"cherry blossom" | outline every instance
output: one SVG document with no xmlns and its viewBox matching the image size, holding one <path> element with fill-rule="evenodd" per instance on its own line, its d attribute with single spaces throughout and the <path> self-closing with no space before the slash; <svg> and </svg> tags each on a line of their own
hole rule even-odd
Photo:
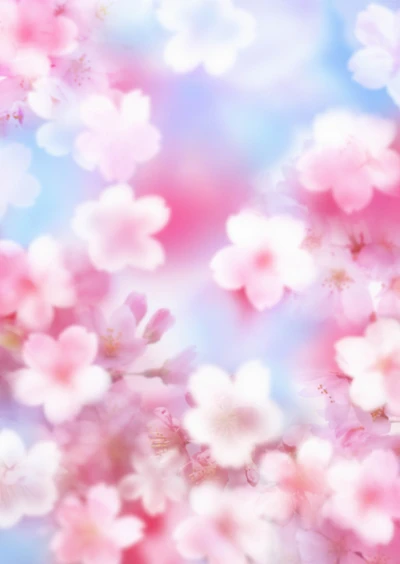
<svg viewBox="0 0 400 564">
<path fill-rule="evenodd" d="M 24 515 L 33 516 L 41 516 L 50 512 L 53 508 L 57 499 L 57 490 L 55 484 L 55 475 L 59 467 L 60 453 L 55 443 L 48 441 L 37 442 L 28 451 L 18 434 L 10 429 L 2 429 L 0 433 L 0 489 L 1 493 L 0 508 L 0 527 L 13 527 Z"/>
<path fill-rule="evenodd" d="M 167 500 L 180 501 L 183 497 L 186 490 L 186 486 L 181 473 L 183 465 L 183 461 L 179 454 L 175 451 L 170 451 L 166 453 L 158 456 L 154 455 L 142 457 L 133 456 L 132 463 L 135 472 L 124 477 L 119 486 L 122 497 L 126 499 L 141 499 L 145 510 L 151 515 L 164 512 L 166 510 Z"/>
<path fill-rule="evenodd" d="M 314 276 L 314 266 L 309 253 L 300 248 L 306 234 L 303 224 L 289 217 L 279 216 L 271 218 L 266 218 L 251 211 L 245 211 L 229 218 L 227 224 L 227 234 L 233 245 L 224 248 L 215 255 L 211 262 L 214 279 L 222 287 L 229 290 L 237 290 L 243 288 L 247 297 L 254 307 L 259 310 L 274 306 L 281 300 L 285 287 L 295 291 L 301 291 L 311 282 Z"/>
<path fill-rule="evenodd" d="M 18 245 L 5 241 L 0 244 L 0 255 L 8 267 L 1 273 L 4 296 L 5 311 L 0 305 L 0 313 L 7 314 L 15 313 L 19 322 L 25 327 L 32 329 L 43 329 L 49 326 L 54 316 L 54 308 L 67 308 L 74 305 L 76 298 L 70 274 L 65 267 L 60 247 L 51 236 L 41 236 L 31 243 L 26 253 Z"/>
<path fill-rule="evenodd" d="M 300 180 L 306 190 L 316 194 L 331 191 L 336 204 L 347 214 L 363 209 L 371 202 L 374 187 L 386 194 L 393 194 L 400 179 L 400 156 L 390 148 L 396 134 L 395 124 L 385 119 L 373 116 L 353 113 L 342 108 L 328 111 L 315 119 L 313 127 L 313 145 L 304 151 L 297 163 Z"/>
<path fill-rule="evenodd" d="M 43 405 L 45 414 L 48 420 L 53 423 L 59 423 L 72 417 L 78 413 L 83 405 L 98 401 L 103 397 L 109 386 L 110 380 L 109 375 L 100 366 L 92 365 L 97 353 L 97 340 L 95 335 L 86 331 L 82 326 L 71 326 L 64 330 L 57 340 L 44 333 L 32 333 L 23 346 L 22 354 L 26 367 L 16 372 L 12 376 L 15 397 L 24 404 L 34 406 Z"/>
<path fill-rule="evenodd" d="M 343 534 L 342 530 L 336 528 L 331 525 L 325 524 L 319 531 L 307 530 L 299 530 L 296 535 L 302 564 L 362 564 L 366 561 L 360 555 L 355 553 L 352 549 L 354 546 L 354 540 L 350 534 Z"/>
<path fill-rule="evenodd" d="M 51 547 L 55 553 L 57 561 L 64 564 L 79 562 L 83 564 L 121 563 L 121 552 L 139 541 L 143 534 L 143 522 L 138 518 L 132 515 L 119 517 L 121 505 L 116 488 L 102 484 L 98 484 L 90 488 L 84 501 L 73 495 L 65 497 L 57 513 L 57 518 L 61 528 L 54 536 Z"/>
<path fill-rule="evenodd" d="M 77 207 L 72 223 L 73 229 L 80 238 L 87 242 L 89 255 L 93 263 L 97 268 L 110 272 L 115 272 L 129 266 L 152 271 L 164 262 L 164 251 L 160 243 L 151 236 L 162 230 L 169 220 L 169 210 L 166 206 L 164 200 L 158 196 L 146 196 L 135 201 L 133 191 L 129 185 L 119 184 L 108 188 L 102 192 L 99 200 L 85 203 Z"/>
<path fill-rule="evenodd" d="M 277 451 L 271 451 L 264 456 L 261 462 L 260 473 L 262 480 L 267 484 L 263 491 L 262 504 L 266 515 L 278 521 L 287 521 L 296 511 L 300 514 L 303 521 L 308 525 L 314 520 L 324 501 L 326 493 L 326 472 L 332 456 L 332 448 L 329 442 L 314 437 L 306 440 L 298 447 L 296 459 L 283 452 Z"/>
<path fill-rule="evenodd" d="M 317 311 L 318 315 L 335 315 L 339 323 L 351 322 L 356 324 L 366 322 L 372 313 L 374 308 L 368 280 L 365 270 L 359 264 L 353 260 L 352 256 L 348 250 L 343 248 L 332 252 L 326 251 L 320 255 L 318 261 L 319 271 L 315 283 L 302 297 L 302 303 L 309 313 Z M 314 308 L 318 305 L 318 311 Z"/>
<path fill-rule="evenodd" d="M 271 536 L 270 526 L 260 517 L 255 498 L 243 489 L 223 490 L 214 485 L 208 484 L 193 489 L 190 498 L 191 506 L 196 515 L 182 522 L 176 530 L 174 536 L 176 540 L 179 552 L 187 559 L 194 560 L 205 558 L 210 562 L 217 564 L 228 562 L 235 564 L 241 564 L 250 560 L 257 562 L 265 561 L 268 554 L 268 547 Z"/>
<path fill-rule="evenodd" d="M 21 0 L 17 2 L 10 0 L 2 0 L 0 7 L 2 39 L 0 47 L 0 59 L 4 64 L 8 64 L 15 74 L 32 78 L 45 75 L 50 71 L 50 57 L 63 55 L 73 50 L 76 46 L 77 27 L 71 19 L 57 13 L 54 9 L 54 4 L 52 0 Z"/>
<path fill-rule="evenodd" d="M 207 72 L 213 75 L 219 75 L 227 71 L 234 65 L 238 51 L 248 46 L 254 40 L 256 24 L 254 17 L 246 11 L 235 7 L 231 0 L 189 0 L 184 4 L 177 0 L 162 0 L 161 5 L 157 12 L 160 23 L 169 31 L 175 33 L 167 45 L 165 52 L 166 63 L 174 70 L 178 72 L 188 72 L 202 64 Z"/>
<path fill-rule="evenodd" d="M 270 376 L 267 368 L 257 361 L 250 361 L 239 368 L 233 380 L 228 374 L 216 366 L 208 365 L 201 366 L 190 378 L 189 390 L 197 406 L 185 414 L 184 424 L 193 440 L 210 447 L 211 454 L 217 463 L 223 466 L 241 467 L 247 464 L 256 445 L 269 442 L 278 438 L 282 423 L 282 415 L 277 405 L 268 397 Z"/>
<path fill-rule="evenodd" d="M 393 518 L 399 518 L 399 505 L 400 481 L 398 473 L 398 462 L 396 457 L 391 451 L 375 450 L 361 461 L 344 459 L 336 462 L 329 472 L 329 482 L 333 493 L 326 505 L 326 512 L 340 527 L 353 530 L 358 536 L 368 544 L 388 544 L 393 537 L 394 529 Z"/>
<path fill-rule="evenodd" d="M 36 178 L 27 172 L 31 164 L 32 157 L 30 149 L 18 143 L 13 143 L 0 148 L 0 165 L 2 172 L 2 186 L 0 198 L 0 219 L 5 213 L 9 205 L 19 208 L 29 207 L 33 205 L 41 190 L 40 184 Z"/>
<path fill-rule="evenodd" d="M 372 2 L 365 10 L 359 13 L 356 21 L 355 34 L 358 41 L 362 44 L 362 48 L 353 55 L 349 62 L 349 68 L 353 73 L 353 78 L 367 88 L 374 89 L 387 88 L 389 94 L 397 104 L 400 104 L 400 79 L 399 68 L 400 30 L 399 26 L 400 12 Z"/>
<path fill-rule="evenodd" d="M 386 405 L 390 411 L 400 414 L 400 399 L 398 385 L 398 373 L 400 362 L 400 323 L 394 319 L 384 318 L 368 325 L 364 336 L 352 336 L 341 339 L 335 345 L 338 365 L 352 380 L 350 388 L 350 395 L 354 403 L 366 411 L 372 411 Z"/>
<path fill-rule="evenodd" d="M 137 164 L 143 163 L 153 158 L 158 153 L 160 142 L 160 135 L 157 129 L 149 123 L 150 115 L 150 99 L 136 90 L 122 96 L 121 101 L 118 107 L 106 96 L 98 94 L 87 97 L 81 104 L 81 118 L 84 125 L 87 129 L 78 135 L 76 139 L 74 156 L 80 165 L 89 170 L 93 170 L 97 167 L 104 178 L 108 181 L 127 182 L 135 172 Z"/>
<path fill-rule="evenodd" d="M 81 315 L 81 322 L 90 330 L 94 331 L 98 336 L 98 351 L 96 362 L 107 369 L 117 371 L 129 365 L 139 356 L 144 352 L 146 345 L 145 339 L 138 337 L 136 333 L 137 321 L 129 306 L 125 303 L 114 311 L 108 319 L 103 314 L 99 308 L 93 308 L 85 310 Z"/>
</svg>

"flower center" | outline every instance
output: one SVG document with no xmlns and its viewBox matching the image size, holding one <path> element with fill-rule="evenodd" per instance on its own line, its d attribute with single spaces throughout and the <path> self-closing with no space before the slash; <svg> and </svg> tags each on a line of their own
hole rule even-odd
<svg viewBox="0 0 400 564">
<path fill-rule="evenodd" d="M 105 335 L 100 336 L 102 346 L 105 356 L 110 358 L 114 358 L 118 355 L 120 348 L 122 335 L 119 331 L 116 335 L 113 329 L 108 328 Z"/>
<path fill-rule="evenodd" d="M 344 269 L 332 269 L 329 277 L 324 281 L 323 285 L 326 285 L 331 288 L 339 291 L 343 291 L 344 289 L 349 287 L 352 282 L 353 284 L 353 279 L 348 275 Z"/>
</svg>

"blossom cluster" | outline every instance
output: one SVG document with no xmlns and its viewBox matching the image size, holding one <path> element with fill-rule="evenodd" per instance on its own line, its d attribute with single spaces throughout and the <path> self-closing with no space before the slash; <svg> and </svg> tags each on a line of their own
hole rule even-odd
<svg viewBox="0 0 400 564">
<path fill-rule="evenodd" d="M 228 73 L 257 36 L 257 17 L 232 0 L 134 0 L 59 0 L 0 0 L 0 94 L 1 144 L 0 220 L 36 206 L 43 188 L 35 171 L 35 152 L 45 152 L 55 167 L 66 157 L 82 174 L 86 184 L 63 233 L 37 235 L 26 245 L 7 237 L 0 223 L 0 403 L 30 421 L 28 434 L 10 422 L 0 427 L 0 528 L 9 529 L 32 517 L 39 533 L 45 527 L 49 560 L 64 564 L 177 564 L 194 560 L 218 564 L 398 564 L 400 540 L 400 171 L 399 127 L 394 118 L 337 106 L 317 114 L 299 150 L 289 158 L 272 193 L 284 196 L 275 208 L 256 198 L 253 189 L 218 198 L 215 193 L 235 184 L 235 172 L 213 184 L 189 152 L 181 169 L 157 112 L 158 96 L 149 95 L 153 78 L 142 72 L 136 59 L 109 39 L 113 18 L 149 18 L 163 30 L 162 70 L 149 58 L 154 74 L 202 72 L 214 81 Z M 250 356 L 234 368 L 196 355 L 195 346 L 171 346 L 168 338 L 174 333 L 179 344 L 179 319 L 164 289 L 162 307 L 153 307 L 152 284 L 164 272 L 167 285 L 204 284 L 243 319 L 268 319 L 285 310 L 310 322 L 309 336 L 288 358 L 296 408 L 286 405 L 276 392 L 276 370 L 263 353 Z M 348 61 L 355 80 L 370 89 L 386 88 L 396 104 L 400 105 L 400 12 L 373 3 L 357 17 L 355 35 L 362 46 Z M 175 190 L 191 166 L 202 193 Z M 34 134 L 36 151 L 14 136 L 14 128 Z"/>
</svg>

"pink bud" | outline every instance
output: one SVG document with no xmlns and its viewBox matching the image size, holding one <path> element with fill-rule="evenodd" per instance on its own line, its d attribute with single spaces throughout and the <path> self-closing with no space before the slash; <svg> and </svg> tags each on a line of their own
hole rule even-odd
<svg viewBox="0 0 400 564">
<path fill-rule="evenodd" d="M 247 482 L 253 487 L 257 486 L 257 485 L 259 481 L 259 474 L 258 469 L 254 466 L 246 466 L 245 471 Z"/>
<path fill-rule="evenodd" d="M 133 292 L 128 295 L 124 303 L 129 307 L 135 318 L 138 325 L 145 315 L 147 311 L 147 305 L 146 298 L 144 295 Z"/>
<path fill-rule="evenodd" d="M 185 399 L 188 405 L 193 408 L 196 407 L 196 403 L 193 398 L 189 391 L 185 395 Z"/>
<path fill-rule="evenodd" d="M 174 318 L 171 314 L 168 309 L 159 309 L 151 318 L 145 328 L 143 337 L 150 343 L 158 342 L 166 331 L 172 326 L 174 322 Z"/>
</svg>

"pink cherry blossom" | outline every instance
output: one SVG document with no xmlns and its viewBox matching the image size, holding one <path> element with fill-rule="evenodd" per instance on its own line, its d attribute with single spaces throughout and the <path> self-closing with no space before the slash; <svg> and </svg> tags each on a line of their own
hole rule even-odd
<svg viewBox="0 0 400 564">
<path fill-rule="evenodd" d="M 129 185 L 120 184 L 108 188 L 102 192 L 99 200 L 85 203 L 78 206 L 72 224 L 77 235 L 87 243 L 89 256 L 96 267 L 109 272 L 115 272 L 129 266 L 152 271 L 164 262 L 164 251 L 160 243 L 152 237 L 166 225 L 169 219 L 169 210 L 166 206 L 164 200 L 158 196 L 147 196 L 135 200 L 133 192 Z"/>
<path fill-rule="evenodd" d="M 43 405 L 45 414 L 48 420 L 53 423 L 59 423 L 71 418 L 79 412 L 83 405 L 101 400 L 108 388 L 110 381 L 109 375 L 100 366 L 92 365 L 97 353 L 97 340 L 95 334 L 87 332 L 82 326 L 71 326 L 63 331 L 57 340 L 43 333 L 32 333 L 23 347 L 22 354 L 26 367 L 13 374 L 12 378 L 15 397 L 23 404 L 34 406 Z"/>
<path fill-rule="evenodd" d="M 257 445 L 275 440 L 280 433 L 282 422 L 282 415 L 279 408 L 269 397 L 269 371 L 259 361 L 250 361 L 240 367 L 232 381 L 228 374 L 216 366 L 206 365 L 199 368 L 191 377 L 189 383 L 189 390 L 197 406 L 185 413 L 184 424 L 193 440 L 210 447 L 211 455 L 219 465 L 227 467 L 240 467 L 249 463 L 253 449 Z"/>
<path fill-rule="evenodd" d="M 249 561 L 261 563 L 267 561 L 270 542 L 272 532 L 268 523 L 262 519 L 257 508 L 256 496 L 241 488 L 228 490 L 223 490 L 214 485 L 206 484 L 192 490 L 190 498 L 191 506 L 196 515 L 184 521 L 179 525 L 174 534 L 179 552 L 188 560 L 199 560 L 204 558 L 212 564 L 244 564 Z"/>
<path fill-rule="evenodd" d="M 135 171 L 136 165 L 152 159 L 158 153 L 160 142 L 160 135 L 157 129 L 149 123 L 150 113 L 150 99 L 144 95 L 140 91 L 136 90 L 122 96 L 121 102 L 118 108 L 108 97 L 101 95 L 91 95 L 81 104 L 81 119 L 87 129 L 78 136 L 75 143 L 75 157 L 80 165 L 89 170 L 94 170 L 97 166 L 102 175 L 107 181 L 126 182 L 131 178 Z"/>
<path fill-rule="evenodd" d="M 122 497 L 129 500 L 137 499 L 141 499 L 144 509 L 151 515 L 161 513 L 165 511 L 167 507 L 167 501 L 171 500 L 176 502 L 182 500 L 186 490 L 186 485 L 181 473 L 184 461 L 176 451 L 171 450 L 166 453 L 158 456 L 154 455 L 141 457 L 134 455 L 132 458 L 132 465 L 134 469 L 134 473 L 124 477 L 119 486 Z"/>
<path fill-rule="evenodd" d="M 4 215 L 9 205 L 20 208 L 29 207 L 33 205 L 41 190 L 40 184 L 36 178 L 27 172 L 31 163 L 31 150 L 18 143 L 13 143 L 0 148 L 0 165 L 2 173 L 2 186 L 0 196 L 0 218 Z"/>
<path fill-rule="evenodd" d="M 389 94 L 398 105 L 400 104 L 400 74 L 399 70 L 400 56 L 400 11 L 394 11 L 384 6 L 372 2 L 366 9 L 358 14 L 355 30 L 355 35 L 363 47 L 354 54 L 349 62 L 349 68 L 353 73 L 353 78 L 367 88 L 374 89 L 387 88 Z"/>
<path fill-rule="evenodd" d="M 56 556 L 57 562 L 68 564 L 79 562 L 83 564 L 120 564 L 122 557 L 121 552 L 139 541 L 143 534 L 143 522 L 135 516 L 118 517 L 121 507 L 120 500 L 116 488 L 102 484 L 97 484 L 88 490 L 85 502 L 73 495 L 65 497 L 57 513 L 57 518 L 61 528 L 54 537 L 51 545 Z"/>
<path fill-rule="evenodd" d="M 306 234 L 304 227 L 300 222 L 289 217 L 280 217 L 266 218 L 252 211 L 245 211 L 229 218 L 227 224 L 227 232 L 232 244 L 218 252 L 211 261 L 211 266 L 214 278 L 221 287 L 230 290 L 244 289 L 247 297 L 254 307 L 259 310 L 274 306 L 281 300 L 285 287 L 297 291 L 303 290 L 311 281 L 314 275 L 314 268 L 310 255 L 300 247 Z"/>
<path fill-rule="evenodd" d="M 398 373 L 400 365 L 400 323 L 395 319 L 383 318 L 371 324 L 367 328 L 364 336 L 346 337 L 338 341 L 335 345 L 338 365 L 349 377 L 353 379 L 350 388 L 350 397 L 354 403 L 366 411 L 372 411 L 386 405 L 390 411 L 400 415 L 400 393 L 398 381 Z"/>
<path fill-rule="evenodd" d="M 264 455 L 261 462 L 260 473 L 262 479 L 266 485 L 263 489 L 261 501 L 266 515 L 279 522 L 286 521 L 295 513 L 299 513 L 304 523 L 309 526 L 315 519 L 325 499 L 327 469 L 332 456 L 332 448 L 329 442 L 313 437 L 300 444 L 295 459 L 283 452 L 277 451 L 272 451 Z"/>
<path fill-rule="evenodd" d="M 96 362 L 107 369 L 118 371 L 125 367 L 129 366 L 133 361 L 145 351 L 147 341 L 137 336 L 137 321 L 127 303 L 117 308 L 107 319 L 99 308 L 91 308 L 84 311 L 80 316 L 82 324 L 98 335 L 98 351 Z"/>
<path fill-rule="evenodd" d="M 48 441 L 37 442 L 27 451 L 20 437 L 13 430 L 3 429 L 0 434 L 0 527 L 10 527 L 16 524 L 24 515 L 35 516 L 41 516 L 50 512 L 53 508 L 57 499 L 57 491 L 54 481 L 55 475 L 58 469 L 61 454 L 55 443 Z"/>
<path fill-rule="evenodd" d="M 329 471 L 329 482 L 332 489 L 332 496 L 327 502 L 325 509 L 327 515 L 337 523 L 340 527 L 353 530 L 366 544 L 386 544 L 390 542 L 394 533 L 394 526 L 393 519 L 400 517 L 399 506 L 400 484 L 398 461 L 393 452 L 378 449 L 374 451 L 361 461 L 353 459 L 345 459 L 337 461 Z"/>
<path fill-rule="evenodd" d="M 373 302 L 369 287 L 369 281 L 365 271 L 353 258 L 348 249 L 322 250 L 318 258 L 318 274 L 314 285 L 301 296 L 301 305 L 311 316 L 314 312 L 321 316 L 334 316 L 341 325 L 351 322 L 355 324 L 364 323 L 368 320 L 373 311 Z"/>
<path fill-rule="evenodd" d="M 190 484 L 197 486 L 209 481 L 218 485 L 223 486 L 227 483 L 229 476 L 229 471 L 218 466 L 210 453 L 209 449 L 204 447 L 192 457 L 184 467 L 184 473 Z"/>
<path fill-rule="evenodd" d="M 304 151 L 297 163 L 300 180 L 306 190 L 318 194 L 331 191 L 336 204 L 347 214 L 363 209 L 371 202 L 374 188 L 388 194 L 393 194 L 400 179 L 400 156 L 390 148 L 396 134 L 396 127 L 394 123 L 385 119 L 368 115 L 359 115 L 342 109 L 328 111 L 315 119 L 313 127 L 313 145 Z"/>
<path fill-rule="evenodd" d="M 8 269 L 0 273 L 0 276 L 5 279 L 1 284 L 3 288 L 4 296 L 10 303 L 4 305 L 3 314 L 16 313 L 18 321 L 25 327 L 31 329 L 40 329 L 47 328 L 53 319 L 55 307 L 60 308 L 65 308 L 73 306 L 76 298 L 70 273 L 66 270 L 59 246 L 54 239 L 48 236 L 43 236 L 34 240 L 30 245 L 26 253 L 18 245 L 3 241 L 0 246 L 0 255 L 6 262 Z M 0 303 L 0 313 L 2 313 L 1 301 Z"/>
<path fill-rule="evenodd" d="M 360 555 L 355 553 L 352 548 L 356 548 L 352 535 L 348 534 L 344 534 L 342 530 L 336 528 L 326 523 L 320 530 L 299 530 L 296 535 L 302 564 L 362 564 L 366 561 Z"/>
</svg>

